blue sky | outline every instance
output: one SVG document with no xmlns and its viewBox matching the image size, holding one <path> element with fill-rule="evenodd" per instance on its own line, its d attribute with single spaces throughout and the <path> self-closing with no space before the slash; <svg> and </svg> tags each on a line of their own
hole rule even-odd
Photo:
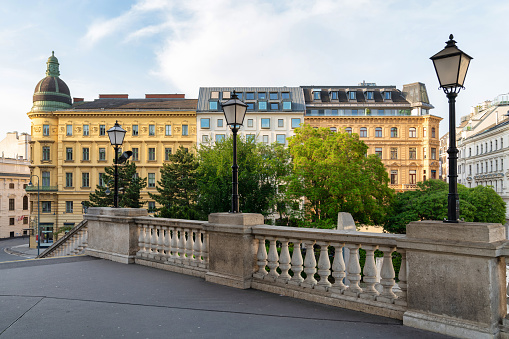
<svg viewBox="0 0 509 339">
<path fill-rule="evenodd" d="M 197 98 L 199 86 L 246 86 L 355 85 L 364 80 L 382 85 L 394 85 L 401 89 L 403 84 L 420 81 L 426 84 L 431 103 L 436 107 L 431 113 L 445 118 L 441 125 L 440 136 L 447 131 L 447 99 L 441 91 L 429 57 L 444 47 L 450 33 L 454 34 L 458 47 L 473 57 L 465 84 L 466 89 L 457 98 L 457 117 L 467 114 L 472 106 L 509 91 L 505 76 L 509 74 L 509 48 L 507 41 L 509 1 L 450 1 L 306 0 L 285 1 L 172 0 L 106 1 L 102 0 L 18 1 L 0 0 L 0 68 L 3 79 L 0 83 L 0 111 L 4 121 L 0 126 L 0 139 L 9 131 L 30 132 L 30 121 L 25 114 L 31 109 L 33 91 L 37 82 L 45 76 L 46 61 L 53 50 L 60 63 L 61 78 L 68 84 L 72 96 L 93 100 L 101 93 L 127 93 L 132 98 L 141 98 L 147 93 L 185 93 L 187 98 Z"/>
</svg>

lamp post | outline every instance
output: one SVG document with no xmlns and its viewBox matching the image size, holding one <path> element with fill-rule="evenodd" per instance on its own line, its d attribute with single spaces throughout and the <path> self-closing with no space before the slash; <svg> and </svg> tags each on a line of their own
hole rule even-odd
<svg viewBox="0 0 509 339">
<path fill-rule="evenodd" d="M 230 125 L 233 135 L 233 154 L 232 177 L 232 204 L 231 213 L 239 213 L 238 183 L 237 147 L 237 133 L 243 122 L 247 108 L 247 104 L 238 99 L 238 97 L 234 89 L 230 100 L 222 104 L 222 107 L 227 125 Z"/>
<path fill-rule="evenodd" d="M 433 62 L 439 80 L 440 86 L 447 96 L 449 103 L 449 137 L 450 139 L 448 152 L 449 156 L 449 174 L 448 217 L 443 222 L 457 223 L 459 219 L 459 196 L 457 190 L 457 168 L 458 150 L 456 146 L 455 113 L 455 103 L 457 95 L 463 87 L 464 82 L 469 65 L 472 58 L 457 48 L 452 34 L 451 34 L 445 48 L 430 58 Z"/>
<path fill-rule="evenodd" d="M 111 145 L 115 147 L 115 159 L 114 188 L 114 208 L 118 208 L 118 148 L 123 144 L 123 140 L 126 132 L 118 123 L 118 121 L 116 121 L 115 125 L 107 131 L 110 141 Z"/>
<path fill-rule="evenodd" d="M 30 180 L 30 181 L 28 185 L 29 187 L 33 187 L 32 181 L 32 177 L 34 176 L 37 177 L 38 181 L 37 190 L 37 209 L 38 213 L 37 220 L 37 243 L 38 257 L 40 253 L 40 193 L 39 176 L 32 174 L 31 173 Z"/>
</svg>

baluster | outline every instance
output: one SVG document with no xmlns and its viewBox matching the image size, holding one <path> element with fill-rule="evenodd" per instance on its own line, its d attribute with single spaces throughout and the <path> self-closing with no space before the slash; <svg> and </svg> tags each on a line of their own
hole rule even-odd
<svg viewBox="0 0 509 339">
<path fill-rule="evenodd" d="M 294 274 L 290 281 L 287 283 L 292 285 L 299 286 L 304 280 L 301 274 L 303 270 L 303 260 L 301 250 L 301 240 L 290 239 L 289 241 L 293 243 L 293 253 L 291 261 L 291 268 Z"/>
<path fill-rule="evenodd" d="M 269 245 L 268 262 L 267 266 L 268 266 L 270 270 L 268 274 L 268 278 L 269 277 L 274 281 L 278 278 L 279 274 L 277 273 L 277 269 L 279 265 L 279 259 L 277 251 L 276 242 L 277 239 L 273 237 L 267 237 L 267 241 L 268 239 L 270 243 Z"/>
<path fill-rule="evenodd" d="M 179 237 L 177 249 L 177 253 L 178 257 L 176 261 L 178 264 L 182 264 L 184 262 L 185 258 L 185 248 L 186 243 L 185 234 L 185 230 L 180 228 L 178 229 Z"/>
<path fill-rule="evenodd" d="M 191 265 L 194 260 L 193 255 L 194 240 L 193 237 L 193 230 L 191 229 L 186 229 L 185 231 L 187 234 L 186 249 L 185 254 L 186 252 L 186 263 L 187 265 Z"/>
<path fill-rule="evenodd" d="M 162 229 L 163 229 L 164 237 L 163 245 L 164 259 L 163 259 L 166 263 L 170 257 L 170 231 L 169 227 L 165 226 L 163 226 Z"/>
<path fill-rule="evenodd" d="M 199 265 L 201 262 L 201 230 L 195 230 L 194 233 L 195 234 L 194 241 L 194 245 L 193 249 L 194 257 L 193 266 L 199 266 Z"/>
<path fill-rule="evenodd" d="M 316 272 L 316 260 L 314 250 L 314 245 L 315 241 L 305 240 L 304 242 L 306 250 L 306 254 L 304 262 L 304 271 L 306 274 L 306 278 L 300 285 L 304 287 L 313 288 L 317 283 L 316 279 L 313 277 Z"/>
<path fill-rule="evenodd" d="M 83 244 L 83 248 L 86 248 L 88 245 L 88 228 L 84 228 L 83 231 L 83 238 L 82 242 Z"/>
<path fill-rule="evenodd" d="M 360 295 L 361 298 L 374 300 L 379 293 L 375 288 L 375 284 L 377 283 L 377 272 L 374 254 L 376 249 L 378 249 L 378 245 L 363 245 L 362 247 L 366 252 L 366 256 L 365 265 L 363 271 L 364 276 L 363 280 L 366 286 L 363 291 Z"/>
<path fill-rule="evenodd" d="M 406 250 L 397 248 L 399 249 L 397 250 L 401 255 L 401 266 L 398 275 L 399 282 L 398 284 L 401 290 L 401 292 L 397 295 L 398 299 L 395 300 L 395 304 L 406 306 L 407 304 L 407 280 L 406 257 Z"/>
<path fill-rule="evenodd" d="M 144 250 L 144 241 L 145 236 L 144 231 L 144 226 L 142 225 L 138 225 L 138 230 L 139 234 L 138 239 L 138 248 L 139 248 L 136 254 L 137 257 L 141 258 L 143 254 Z"/>
<path fill-rule="evenodd" d="M 322 290 L 323 291 L 327 291 L 331 284 L 328 280 L 328 278 L 331 272 L 330 269 L 330 262 L 328 254 L 328 247 L 329 243 L 325 242 L 316 242 L 320 247 L 320 254 L 318 262 L 318 275 L 321 277 L 314 289 Z"/>
<path fill-rule="evenodd" d="M 203 240 L 201 244 L 201 254 L 202 258 L 200 263 L 200 267 L 207 268 L 208 268 L 208 254 L 209 256 L 208 249 L 208 233 L 204 232 L 202 232 L 203 236 Z"/>
<path fill-rule="evenodd" d="M 265 246 L 265 238 L 262 236 L 257 236 L 254 238 L 258 239 L 257 261 L 258 268 L 257 272 L 253 274 L 253 277 L 260 279 L 264 279 L 267 274 L 268 274 L 265 268 L 267 264 L 267 254 Z"/>
<path fill-rule="evenodd" d="M 382 293 L 377 298 L 377 300 L 388 303 L 392 303 L 397 297 L 392 290 L 395 283 L 394 279 L 395 277 L 395 273 L 392 260 L 392 254 L 395 250 L 395 247 L 387 247 L 380 247 L 381 252 L 383 250 L 384 258 L 381 271 L 381 280 L 380 282 L 383 288 Z"/>
<path fill-rule="evenodd" d="M 362 289 L 359 285 L 361 278 L 361 268 L 359 262 L 359 256 L 358 249 L 360 248 L 360 244 L 347 244 L 346 247 L 350 250 L 350 254 L 348 266 L 347 272 L 348 271 L 347 277 L 350 282 L 350 285 L 344 293 L 346 295 L 358 297 L 359 293 L 361 293 Z"/>
<path fill-rule="evenodd" d="M 157 256 L 154 258 L 157 260 L 162 260 L 164 255 L 163 251 L 164 239 L 164 234 L 160 225 L 157 225 L 156 227 L 157 241 Z"/>
<path fill-rule="evenodd" d="M 342 282 L 346 276 L 345 268 L 345 264 L 343 254 L 344 243 L 330 243 L 335 249 L 334 259 L 332 267 L 332 275 L 334 278 L 335 283 L 331 286 L 330 290 L 336 293 L 342 293 L 346 290 L 347 286 Z"/>
<path fill-rule="evenodd" d="M 280 241 L 282 245 L 281 250 L 281 254 L 279 260 L 279 268 L 281 269 L 281 273 L 278 279 L 278 281 L 286 284 L 291 278 L 290 274 L 288 272 L 291 267 L 290 262 L 291 264 L 291 259 L 289 251 L 288 244 L 289 243 L 288 239 L 280 239 Z"/>
<path fill-rule="evenodd" d="M 156 239 L 154 233 L 155 232 L 154 227 L 153 225 L 149 225 L 148 234 L 147 236 L 149 241 L 148 244 L 148 249 L 147 258 L 149 259 L 153 259 L 154 257 L 154 246 Z"/>
<path fill-rule="evenodd" d="M 171 232 L 171 236 L 170 247 L 171 255 L 168 261 L 174 263 L 177 258 L 178 237 L 178 232 L 176 228 L 174 227 L 172 227 L 170 228 Z"/>
</svg>

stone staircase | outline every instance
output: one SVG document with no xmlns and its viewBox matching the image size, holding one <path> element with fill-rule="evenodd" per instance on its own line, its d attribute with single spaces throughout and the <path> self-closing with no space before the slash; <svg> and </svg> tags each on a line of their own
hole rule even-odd
<svg viewBox="0 0 509 339">
<path fill-rule="evenodd" d="M 83 220 L 66 234 L 43 252 L 37 258 L 44 258 L 66 256 L 83 254 L 85 249 L 88 244 L 88 233 L 87 220 Z"/>
</svg>

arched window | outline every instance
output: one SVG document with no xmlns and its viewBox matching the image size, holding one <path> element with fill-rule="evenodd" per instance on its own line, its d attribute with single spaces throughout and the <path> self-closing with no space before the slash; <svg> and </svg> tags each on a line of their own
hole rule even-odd
<svg viewBox="0 0 509 339">
<path fill-rule="evenodd" d="M 381 139 L 382 135 L 382 128 L 380 127 L 376 127 L 375 130 L 375 137 L 380 137 Z"/>
<path fill-rule="evenodd" d="M 24 196 L 23 199 L 23 210 L 28 210 L 28 204 L 29 206 L 28 200 L 28 196 Z"/>
<path fill-rule="evenodd" d="M 361 137 L 366 138 L 367 136 L 367 128 L 365 127 L 361 127 L 360 130 L 360 137 L 363 138 Z"/>
<path fill-rule="evenodd" d="M 398 131 L 396 127 L 392 127 L 391 130 L 391 137 L 398 137 Z"/>
<path fill-rule="evenodd" d="M 409 137 L 411 138 L 415 138 L 416 136 L 416 128 L 414 127 L 410 127 L 409 132 Z"/>
<path fill-rule="evenodd" d="M 346 133 L 351 134 L 352 134 L 352 128 L 350 127 L 348 127 L 345 129 Z"/>
</svg>

